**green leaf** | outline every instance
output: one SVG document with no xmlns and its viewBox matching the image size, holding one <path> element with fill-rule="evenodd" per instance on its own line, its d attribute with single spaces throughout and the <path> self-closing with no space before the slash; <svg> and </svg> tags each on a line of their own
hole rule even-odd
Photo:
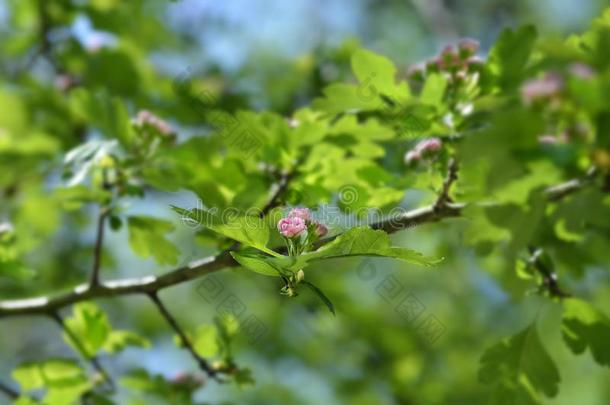
<svg viewBox="0 0 610 405">
<path fill-rule="evenodd" d="M 271 255 L 277 256 L 278 254 L 267 248 L 266 245 L 269 239 L 269 224 L 264 220 L 255 216 L 238 216 L 222 218 L 207 210 L 194 209 L 188 210 L 173 206 L 172 209 L 184 218 L 189 218 L 197 223 L 202 225 L 221 235 L 239 242 L 246 246 L 250 246 L 260 250 Z"/>
<path fill-rule="evenodd" d="M 89 123 L 101 131 L 109 137 L 113 137 L 117 138 L 125 145 L 129 144 L 132 140 L 133 134 L 131 130 L 129 115 L 124 103 L 118 98 L 110 97 L 106 92 L 101 92 L 93 93 L 81 87 L 70 92 L 70 106 L 75 115 L 80 119 Z"/>
<path fill-rule="evenodd" d="M 12 376 L 20 385 L 24 391 L 29 391 L 34 389 L 43 388 L 63 387 L 84 382 L 86 378 L 85 374 L 75 360 L 57 358 L 55 359 L 50 359 L 40 362 L 31 362 L 22 364 L 12 371 Z"/>
<path fill-rule="evenodd" d="M 218 341 L 218 333 L 217 329 L 215 325 L 201 325 L 197 330 L 193 339 L 193 346 L 195 350 L 200 356 L 205 357 L 213 357 L 219 354 L 220 348 Z"/>
<path fill-rule="evenodd" d="M 406 82 L 396 83 L 396 78 L 397 70 L 393 63 L 387 58 L 364 49 L 358 49 L 352 56 L 351 63 L 353 72 L 360 82 L 362 87 L 368 87 L 362 90 L 377 95 L 383 95 L 389 97 L 394 101 L 403 101 L 408 99 L 410 95 L 409 89 Z"/>
<path fill-rule="evenodd" d="M 175 227 L 170 222 L 156 218 L 145 216 L 130 216 L 127 220 L 129 235 L 129 242 L 131 247 L 135 253 L 142 257 L 147 258 L 152 256 L 160 264 L 175 264 L 179 256 L 179 250 L 173 243 L 166 239 L 164 235 L 173 231 Z"/>
<path fill-rule="evenodd" d="M 434 106 L 439 106 L 442 102 L 446 87 L 447 87 L 447 78 L 443 75 L 434 73 L 427 76 L 425 83 L 420 96 L 420 100 L 422 103 L 427 104 Z"/>
<path fill-rule="evenodd" d="M 90 358 L 94 356 L 102 347 L 106 341 L 111 331 L 111 326 L 105 313 L 93 303 L 89 302 L 84 302 L 74 306 L 72 317 L 66 318 L 64 321 L 66 326 L 71 332 L 77 336 L 85 351 L 83 355 Z M 73 347 L 76 351 L 80 352 L 81 350 L 65 332 L 64 335 L 64 340 Z"/>
<path fill-rule="evenodd" d="M 123 350 L 129 346 L 145 348 L 150 348 L 151 344 L 149 340 L 133 332 L 124 330 L 118 330 L 116 331 L 112 331 L 109 335 L 103 346 L 104 350 L 110 353 L 117 353 Z"/>
<path fill-rule="evenodd" d="M 610 347 L 608 343 L 610 342 L 610 319 L 604 314 L 586 302 L 575 298 L 570 298 L 562 301 L 564 309 L 562 324 L 562 332 L 565 342 L 575 354 L 581 354 L 588 348 L 596 362 L 601 365 L 610 366 Z"/>
<path fill-rule="evenodd" d="M 330 299 L 316 286 L 310 282 L 306 281 L 302 281 L 301 283 L 306 285 L 308 287 L 322 300 L 329 310 L 333 315 L 336 315 L 334 306 Z"/>
<path fill-rule="evenodd" d="M 257 273 L 268 276 L 279 276 L 281 273 L 281 268 L 278 268 L 276 264 L 269 260 L 267 260 L 269 256 L 264 256 L 257 252 L 245 251 L 236 252 L 234 251 L 230 253 L 239 264 L 248 269 Z"/>
<path fill-rule="evenodd" d="M 479 380 L 485 384 L 493 386 L 496 403 L 506 403 L 506 394 L 511 398 L 515 398 L 515 402 L 509 403 L 539 403 L 541 394 L 551 397 L 557 396 L 560 379 L 557 367 L 540 340 L 536 328 L 537 324 L 533 323 L 519 333 L 486 350 L 480 361 Z"/>
<path fill-rule="evenodd" d="M 390 246 L 391 242 L 388 234 L 381 230 L 374 230 L 368 227 L 357 227 L 347 231 L 316 251 L 296 256 L 283 256 L 270 258 L 245 252 L 231 252 L 232 256 L 245 267 L 260 274 L 279 277 L 283 271 L 293 272 L 304 268 L 314 262 L 327 259 L 356 256 L 372 256 L 394 258 L 406 261 L 417 265 L 432 266 L 439 263 L 442 259 L 429 258 L 416 251 L 406 248 Z"/>
<path fill-rule="evenodd" d="M 498 85 L 504 89 L 507 89 L 516 85 L 521 82 L 525 75 L 525 69 L 534 45 L 535 40 L 537 35 L 534 27 L 528 25 L 520 28 L 515 31 L 508 28 L 503 30 L 498 39 L 490 51 L 488 61 L 486 65 L 488 72 L 494 76 Z"/>
</svg>

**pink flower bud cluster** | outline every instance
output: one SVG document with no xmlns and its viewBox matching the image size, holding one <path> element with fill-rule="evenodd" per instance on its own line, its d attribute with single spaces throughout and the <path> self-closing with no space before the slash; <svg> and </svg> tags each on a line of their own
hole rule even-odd
<svg viewBox="0 0 610 405">
<path fill-rule="evenodd" d="M 149 111 L 145 110 L 138 111 L 137 117 L 135 121 L 137 125 L 141 126 L 148 125 L 155 128 L 162 134 L 168 136 L 173 134 L 173 131 L 170 125 L 165 121 Z"/>
<path fill-rule="evenodd" d="M 432 137 L 434 138 L 425 139 L 416 144 L 414 148 L 408 151 L 405 155 L 405 163 L 409 165 L 417 162 L 424 158 L 432 156 L 439 152 L 442 148 L 442 141 L 438 138 Z"/>
<path fill-rule="evenodd" d="M 320 223 L 313 221 L 311 215 L 311 211 L 307 208 L 294 208 L 289 212 L 287 216 L 279 220 L 277 227 L 280 234 L 287 238 L 294 238 L 299 236 L 308 229 L 308 225 L 313 225 L 314 231 L 317 237 L 323 237 L 329 232 L 326 226 Z"/>
<path fill-rule="evenodd" d="M 521 96 L 525 105 L 530 105 L 537 101 L 546 100 L 550 100 L 558 96 L 561 92 L 563 88 L 563 81 L 561 77 L 554 73 L 548 73 L 541 78 L 533 79 L 526 81 L 521 88 Z"/>
<path fill-rule="evenodd" d="M 426 62 L 425 68 L 416 65 L 409 69 L 408 75 L 411 79 L 418 80 L 422 79 L 425 73 L 443 72 L 449 75 L 453 82 L 462 82 L 470 74 L 480 71 L 484 62 L 481 58 L 475 55 L 479 49 L 479 43 L 471 39 L 464 39 L 458 42 L 457 46 L 449 45 L 442 49 L 439 55 Z"/>
</svg>

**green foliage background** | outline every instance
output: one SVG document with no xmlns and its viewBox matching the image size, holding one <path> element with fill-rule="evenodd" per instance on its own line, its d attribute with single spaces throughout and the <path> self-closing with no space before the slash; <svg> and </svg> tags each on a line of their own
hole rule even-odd
<svg viewBox="0 0 610 405">
<path fill-rule="evenodd" d="M 479 404 L 605 404 L 610 402 L 610 275 L 610 101 L 610 11 L 602 1 L 565 5 L 561 2 L 491 1 L 448 2 L 434 16 L 424 2 L 391 1 L 318 4 L 319 24 L 294 25 L 294 14 L 278 15 L 279 2 L 231 3 L 235 9 L 209 6 L 208 2 L 4 0 L 0 11 L 0 389 L 21 394 L 15 403 L 240 404 Z M 49 314 L 8 317 L 11 300 L 60 294 L 90 279 L 100 206 L 105 220 L 100 276 L 102 280 L 155 277 L 240 243 L 247 247 L 232 256 L 246 267 L 234 267 L 163 290 L 158 294 L 184 330 L 198 354 L 231 371 L 224 385 L 205 376 L 147 296 L 135 295 L 88 301 L 62 309 L 63 331 Z M 339 240 L 294 262 L 257 254 L 283 244 L 274 224 L 288 205 L 314 208 Z M 460 215 L 391 233 L 350 228 L 367 221 L 354 213 L 373 207 L 378 219 L 437 202 L 452 159 L 458 162 L 458 179 L 449 191 L 453 202 L 466 204 Z M 419 77 L 407 75 L 408 66 L 439 55 L 442 46 L 468 34 L 482 40 L 481 61 L 466 68 L 428 69 Z M 316 286 L 292 298 L 278 294 L 282 285 L 272 269 L 297 270 L 307 264 L 306 280 Z M 433 136 L 443 140 L 443 149 L 432 158 L 409 166 L 403 156 L 421 140 Z M 561 78 L 561 90 L 529 102 L 522 92 L 531 79 L 543 80 L 549 72 Z M 199 227 L 179 216 L 204 215 L 174 207 L 228 211 L 237 224 L 206 217 L 209 227 Z M 547 188 L 577 179 L 578 186 L 568 195 L 549 200 Z M 255 233 L 243 224 L 243 212 L 268 209 Z M 237 298 L 243 307 L 239 320 L 222 316 L 226 297 Z M 138 122 L 140 111 L 149 110 L 173 129 L 170 134 L 159 121 Z M 359 30 L 337 29 L 349 8 Z M 262 328 L 255 336 L 244 328 L 244 319 L 255 319 Z M 308 47 L 300 46 L 298 33 L 305 29 Z M 540 144 L 540 135 L 552 135 L 554 144 Z M 113 377 L 114 390 L 104 378 L 104 372 Z"/>
</svg>

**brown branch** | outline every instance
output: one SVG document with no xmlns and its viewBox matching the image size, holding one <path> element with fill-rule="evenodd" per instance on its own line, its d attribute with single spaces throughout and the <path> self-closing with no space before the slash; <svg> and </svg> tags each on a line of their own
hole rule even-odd
<svg viewBox="0 0 610 405">
<path fill-rule="evenodd" d="M 99 276 L 101 264 L 102 249 L 104 236 L 104 231 L 106 219 L 108 215 L 108 211 L 106 207 L 102 207 L 98 215 L 97 228 L 96 238 L 94 250 L 94 257 L 92 269 L 90 279 L 90 285 L 95 286 L 99 285 Z"/>
<path fill-rule="evenodd" d="M 283 172 L 280 176 L 279 180 L 275 186 L 275 190 L 272 195 L 267 204 L 261 209 L 260 217 L 264 217 L 274 208 L 281 204 L 281 199 L 283 195 L 286 191 L 292 178 L 296 175 L 296 171 L 294 169 L 293 171 Z"/>
<path fill-rule="evenodd" d="M 89 356 L 85 347 L 78 337 L 66 324 L 58 312 L 53 312 L 49 314 L 66 334 L 84 360 L 89 362 L 95 371 L 103 377 L 104 381 L 108 383 L 110 390 L 115 391 L 115 385 L 108 372 L 104 369 L 96 356 Z"/>
<path fill-rule="evenodd" d="M 17 399 L 20 395 L 19 392 L 7 385 L 0 381 L 0 392 L 4 393 L 6 396 L 13 400 Z"/>
<path fill-rule="evenodd" d="M 80 285 L 66 293 L 52 297 L 45 296 L 27 299 L 0 301 L 0 318 L 27 315 L 37 315 L 46 314 L 76 303 L 89 300 L 134 294 L 148 294 L 207 275 L 225 268 L 239 266 L 230 255 L 229 249 L 216 255 L 194 261 L 160 276 L 148 276 L 141 278 L 126 279 L 103 282 L 92 287 L 88 284 Z M 381 229 L 389 233 L 412 228 L 421 224 L 436 222 L 445 218 L 459 217 L 466 204 L 460 203 L 446 203 L 440 208 L 436 208 L 434 204 L 415 209 L 370 225 L 375 229 Z M 577 181 L 572 180 L 550 188 L 546 190 L 548 201 L 556 201 L 582 188 L 588 182 L 581 180 Z M 333 238 L 327 238 L 321 242 L 326 243 Z"/>
<path fill-rule="evenodd" d="M 184 348 L 189 352 L 196 362 L 201 370 L 211 377 L 216 379 L 217 370 L 211 367 L 207 360 L 200 356 L 196 351 L 187 335 L 179 325 L 176 319 L 171 314 L 159 298 L 157 292 L 153 291 L 147 294 L 155 304 L 157 308 L 167 322 L 178 335 Z"/>
<path fill-rule="evenodd" d="M 458 178 L 458 167 L 457 162 L 454 158 L 450 158 L 448 165 L 448 171 L 447 176 L 444 181 L 442 187 L 441 191 L 439 195 L 435 204 L 435 209 L 439 210 L 443 208 L 447 203 L 452 202 L 450 195 L 450 190 L 452 185 Z"/>
<path fill-rule="evenodd" d="M 94 251 L 94 257 L 90 279 L 90 285 L 93 287 L 99 285 L 99 277 L 104 236 L 105 223 L 110 212 L 108 206 L 102 204 L 98 216 L 96 236 Z M 112 184 L 109 183 L 107 169 L 102 169 L 102 189 L 109 192 L 112 188 Z"/>
</svg>

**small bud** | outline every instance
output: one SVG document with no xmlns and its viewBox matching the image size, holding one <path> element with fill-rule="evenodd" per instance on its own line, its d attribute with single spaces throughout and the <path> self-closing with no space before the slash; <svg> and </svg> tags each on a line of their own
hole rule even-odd
<svg viewBox="0 0 610 405">
<path fill-rule="evenodd" d="M 460 62 L 460 58 L 454 47 L 448 44 L 441 52 L 439 59 L 439 70 L 450 70 L 459 66 Z"/>
<path fill-rule="evenodd" d="M 462 71 L 457 71 L 453 77 L 453 82 L 456 84 L 460 84 L 465 82 L 467 76 L 466 72 Z"/>
<path fill-rule="evenodd" d="M 420 160 L 421 156 L 419 152 L 414 150 L 409 150 L 405 155 L 404 159 L 406 164 L 409 165 L 413 164 Z"/>
<path fill-rule="evenodd" d="M 477 56 L 472 56 L 466 60 L 466 67 L 469 72 L 473 73 L 477 72 L 481 72 L 485 64 L 485 60 Z"/>
<path fill-rule="evenodd" d="M 409 79 L 419 81 L 423 80 L 424 76 L 424 68 L 421 64 L 417 64 L 409 67 L 408 72 L 407 70 L 407 75 Z"/>
<path fill-rule="evenodd" d="M 161 134 L 169 137 L 173 135 L 173 131 L 170 125 L 165 121 L 149 111 L 145 110 L 142 110 L 138 112 L 135 122 L 137 125 L 142 126 L 148 125 L 158 130 Z"/>
<path fill-rule="evenodd" d="M 435 58 L 426 62 L 426 69 L 427 73 L 435 73 L 439 72 L 439 66 L 440 60 L 436 58 Z"/>
<path fill-rule="evenodd" d="M 463 60 L 475 55 L 479 49 L 479 42 L 472 39 L 467 38 L 461 40 L 458 44 L 459 55 Z"/>
<path fill-rule="evenodd" d="M 303 270 L 301 269 L 297 271 L 296 276 L 296 282 L 298 283 L 302 282 L 305 278 L 305 274 Z"/>
<path fill-rule="evenodd" d="M 63 93 L 66 92 L 72 88 L 77 85 L 77 81 L 72 75 L 66 74 L 59 74 L 55 77 L 54 84 L 56 89 Z"/>
<path fill-rule="evenodd" d="M 324 224 L 320 223 L 316 223 L 315 226 L 315 232 L 318 237 L 323 237 L 328 233 L 328 229 Z"/>
</svg>

